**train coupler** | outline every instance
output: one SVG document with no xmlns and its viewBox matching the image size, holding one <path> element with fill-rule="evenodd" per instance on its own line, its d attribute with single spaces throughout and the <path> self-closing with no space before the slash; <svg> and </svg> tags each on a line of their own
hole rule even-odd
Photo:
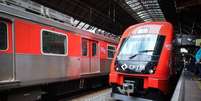
<svg viewBox="0 0 201 101">
<path fill-rule="evenodd" d="M 123 84 L 123 91 L 128 95 L 126 96 L 130 96 L 131 93 L 134 93 L 134 83 L 126 82 L 124 83 Z"/>
</svg>

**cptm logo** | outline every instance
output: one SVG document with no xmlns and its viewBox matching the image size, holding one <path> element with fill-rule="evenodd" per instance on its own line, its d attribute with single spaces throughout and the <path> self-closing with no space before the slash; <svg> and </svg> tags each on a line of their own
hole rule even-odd
<svg viewBox="0 0 201 101">
<path fill-rule="evenodd" d="M 141 66 L 130 65 L 124 64 L 120 67 L 124 70 L 129 69 L 129 70 L 133 70 L 139 72 L 140 72 L 145 69 L 145 66 L 141 65 Z"/>
</svg>

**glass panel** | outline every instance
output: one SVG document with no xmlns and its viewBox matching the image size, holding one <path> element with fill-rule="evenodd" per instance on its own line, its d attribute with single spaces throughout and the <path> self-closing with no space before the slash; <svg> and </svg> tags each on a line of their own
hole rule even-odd
<svg viewBox="0 0 201 101">
<path fill-rule="evenodd" d="M 143 73 L 148 74 L 151 72 L 148 70 L 153 70 L 154 66 L 156 66 L 158 63 L 160 56 L 165 40 L 165 36 L 156 34 L 141 34 L 137 35 L 137 34 L 123 39 L 123 43 L 121 45 L 120 50 L 117 56 L 116 62 L 115 62 L 117 66 L 116 70 L 129 73 Z"/>
<path fill-rule="evenodd" d="M 114 56 L 114 52 L 110 51 L 108 51 L 108 58 L 113 58 Z"/>
<path fill-rule="evenodd" d="M 115 49 L 116 48 L 112 46 L 108 46 L 108 50 L 113 50 L 114 52 Z"/>
<path fill-rule="evenodd" d="M 96 56 L 97 52 L 97 43 L 92 43 L 92 56 Z"/>
<path fill-rule="evenodd" d="M 89 42 L 85 39 L 82 39 L 82 56 L 87 56 L 88 54 L 87 42 Z"/>
<path fill-rule="evenodd" d="M 0 22 L 0 50 L 6 50 L 7 48 L 7 27 L 6 23 L 2 22 Z"/>
<path fill-rule="evenodd" d="M 67 36 L 56 33 L 48 31 L 43 31 L 42 33 L 43 47 L 43 51 L 44 53 L 57 54 L 66 54 L 66 46 L 67 44 L 66 37 Z"/>
<path fill-rule="evenodd" d="M 118 57 L 118 59 L 124 60 L 128 60 L 130 59 L 135 60 L 139 60 L 140 57 L 142 57 L 141 54 L 148 56 L 149 54 L 149 56 L 156 55 L 160 55 L 161 50 L 165 39 L 165 37 L 161 35 L 153 34 L 147 34 L 145 35 L 135 35 L 131 37 L 125 38 L 122 45 L 121 46 L 120 51 Z M 150 58 L 142 58 L 144 62 L 145 61 L 149 61 Z M 149 60 L 146 60 L 147 59 Z"/>
<path fill-rule="evenodd" d="M 114 56 L 115 51 L 115 47 L 113 46 L 108 46 L 108 58 L 113 58 Z"/>
</svg>

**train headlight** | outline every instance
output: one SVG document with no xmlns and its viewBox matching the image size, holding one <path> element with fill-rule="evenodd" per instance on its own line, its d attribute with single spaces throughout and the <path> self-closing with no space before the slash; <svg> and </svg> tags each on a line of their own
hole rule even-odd
<svg viewBox="0 0 201 101">
<path fill-rule="evenodd" d="M 149 71 L 150 74 L 153 74 L 154 72 L 151 68 Z"/>
</svg>

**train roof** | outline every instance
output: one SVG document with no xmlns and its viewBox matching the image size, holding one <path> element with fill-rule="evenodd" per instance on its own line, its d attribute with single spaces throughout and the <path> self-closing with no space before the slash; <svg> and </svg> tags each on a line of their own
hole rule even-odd
<svg viewBox="0 0 201 101">
<path fill-rule="evenodd" d="M 125 30 L 123 35 L 122 36 L 123 38 L 128 36 L 132 33 L 130 32 L 135 33 L 141 34 L 144 33 L 158 33 L 162 30 L 161 29 L 163 30 L 165 28 L 162 26 L 167 26 L 165 29 L 169 28 L 172 29 L 172 27 L 171 23 L 164 21 L 160 21 L 162 22 L 146 22 L 133 25 L 132 25 Z M 151 28 L 152 30 L 149 29 Z"/>
<path fill-rule="evenodd" d="M 105 41 L 116 44 L 118 43 L 118 40 L 113 38 L 109 37 L 99 34 L 92 33 L 88 31 L 82 30 L 73 26 L 71 26 L 67 24 L 57 21 L 53 19 L 48 18 L 44 16 L 35 14 L 35 13 L 28 12 L 25 10 L 24 10 L 11 6 L 1 3 L 0 4 L 0 13 L 4 13 L 0 16 L 13 20 L 14 21 L 13 17 L 12 16 L 19 17 L 17 18 L 22 18 L 28 20 L 45 25 L 46 25 L 58 28 L 64 30 L 76 33 L 77 34 L 78 34 L 90 37 L 93 39 Z M 8 16 L 9 14 L 10 16 Z"/>
<path fill-rule="evenodd" d="M 159 22 L 146 22 L 140 23 L 133 25 L 132 25 L 125 30 L 127 30 L 131 28 L 145 25 L 150 25 L 154 24 L 159 25 L 170 25 L 172 24 L 166 21 L 161 21 Z"/>
</svg>

